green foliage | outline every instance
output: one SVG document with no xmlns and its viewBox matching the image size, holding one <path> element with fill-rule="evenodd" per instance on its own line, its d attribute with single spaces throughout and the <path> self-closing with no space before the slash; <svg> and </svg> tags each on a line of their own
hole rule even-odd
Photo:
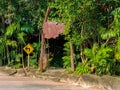
<svg viewBox="0 0 120 90">
<path fill-rule="evenodd" d="M 19 32 L 21 33 L 17 33 L 17 39 L 20 41 L 17 43 L 21 44 L 24 44 L 25 46 L 25 39 L 23 38 L 27 35 L 23 32 Z"/>
<path fill-rule="evenodd" d="M 120 20 L 120 14 L 119 16 L 120 12 L 120 8 L 116 8 L 116 9 L 111 12 L 111 13 L 114 17 L 114 20 L 112 24 L 111 23 L 111 27 L 117 35 L 115 36 L 118 37 L 120 36 L 120 22 L 119 24 Z"/>
<path fill-rule="evenodd" d="M 31 35 L 34 31 L 33 27 L 32 27 L 28 25 L 23 25 L 21 28 L 22 31 L 27 33 L 31 33 Z"/>
<path fill-rule="evenodd" d="M 116 44 L 115 49 L 115 59 L 120 62 L 120 37 L 119 37 Z"/>
<path fill-rule="evenodd" d="M 36 61 L 40 58 L 38 57 L 39 55 L 40 43 L 38 42 L 34 42 L 32 45 L 34 49 L 34 51 L 33 51 L 31 56 L 30 57 L 30 67 L 34 67 L 34 68 L 38 66 L 38 62 Z"/>
<path fill-rule="evenodd" d="M 120 73 L 120 63 L 116 64 L 118 65 L 113 65 L 112 68 L 112 72 L 110 72 L 114 75 L 118 75 L 119 77 Z"/>
<path fill-rule="evenodd" d="M 81 63 L 78 63 L 78 65 L 75 70 L 75 73 L 79 75 L 86 74 L 90 74 L 90 66 L 86 65 L 85 66 Z"/>
<path fill-rule="evenodd" d="M 94 65 L 95 67 L 95 73 L 98 74 L 104 74 L 109 73 L 110 69 L 109 64 L 113 65 L 111 64 L 114 64 L 110 61 L 113 59 L 110 59 L 112 51 L 113 50 L 109 47 L 105 47 L 103 43 L 99 48 L 98 44 L 94 44 L 92 49 L 86 48 L 84 51 L 85 56 L 88 58 L 88 63 L 90 66 Z"/>
<path fill-rule="evenodd" d="M 22 63 L 24 62 L 21 62 L 23 55 L 21 54 L 16 54 L 16 52 L 15 51 L 11 51 L 10 54 L 11 60 L 9 64 L 12 68 L 21 68 L 22 67 Z"/>
<path fill-rule="evenodd" d="M 64 62 L 64 64 L 63 64 L 65 68 L 71 67 L 70 66 L 70 56 L 65 56 L 62 58 Z"/>
<path fill-rule="evenodd" d="M 16 30 L 20 30 L 20 24 L 18 22 L 17 24 L 13 23 L 9 25 L 6 30 L 7 30 L 5 34 L 6 36 L 11 37 Z"/>
<path fill-rule="evenodd" d="M 92 65 L 95 67 L 95 73 L 98 74 L 104 74 L 108 73 L 112 74 L 118 74 L 120 73 L 115 70 L 119 69 L 120 57 L 120 5 L 120 1 L 118 0 L 72 0 L 74 1 L 68 0 L 50 0 L 52 1 L 46 0 L 0 0 L 0 57 L 3 63 L 8 63 L 10 60 L 10 64 L 16 68 L 20 67 L 21 63 L 20 62 L 23 54 L 22 50 L 24 45 L 29 42 L 31 43 L 34 48 L 34 50 L 30 57 L 30 66 L 35 67 L 37 66 L 37 62 L 39 55 L 41 43 L 40 42 L 40 36 L 45 15 L 46 10 L 49 5 L 51 9 L 48 19 L 57 22 L 61 23 L 62 22 L 65 24 L 63 36 L 66 41 L 65 45 L 64 43 L 64 48 L 62 48 L 57 47 L 57 51 L 56 56 L 51 58 L 50 61 L 51 62 L 57 61 L 55 63 L 56 67 L 58 62 L 63 63 L 63 67 L 65 67 L 69 72 L 70 70 L 70 63 L 71 65 L 70 58 L 70 40 L 73 46 L 75 65 L 75 73 L 80 74 L 86 73 L 90 73 Z M 5 24 L 5 19 L 9 19 L 11 21 L 9 24 Z M 61 53 L 62 49 L 64 50 L 62 57 L 63 60 L 60 60 Z M 33 40 L 39 37 L 39 41 Z M 38 34 L 39 32 L 39 36 L 37 36 Z M 62 39 L 61 42 L 63 42 Z"/>
<path fill-rule="evenodd" d="M 110 29 L 110 30 L 102 34 L 101 35 L 102 39 L 107 39 L 114 38 L 118 35 L 119 31 Z"/>
<path fill-rule="evenodd" d="M 6 40 L 6 45 L 8 46 L 17 47 L 17 42 L 13 40 L 8 40 L 10 39 Z"/>
<path fill-rule="evenodd" d="M 38 66 L 37 61 L 37 57 L 36 52 L 35 54 L 34 51 L 32 56 L 30 56 L 30 67 L 35 68 Z"/>
<path fill-rule="evenodd" d="M 64 56 L 62 57 L 64 64 L 63 62 L 63 67 L 68 68 L 70 67 L 70 42 L 66 42 L 64 45 Z"/>
<path fill-rule="evenodd" d="M 120 26 L 120 22 L 119 24 L 120 20 L 120 14 L 119 16 L 120 12 L 120 8 L 117 8 L 111 12 L 111 15 L 114 16 L 114 20 L 113 21 L 110 25 L 108 31 L 106 28 L 106 31 L 104 27 L 104 32 L 102 27 L 101 29 L 101 33 L 102 31 L 101 35 L 102 39 L 109 39 L 119 37 L 120 33 L 120 28 L 119 30 Z"/>
<path fill-rule="evenodd" d="M 4 54 L 4 49 L 5 45 L 4 38 L 2 37 L 0 37 L 0 54 L 1 56 L 3 52 Z"/>
<path fill-rule="evenodd" d="M 39 45 L 42 45 L 38 42 L 34 42 L 32 45 L 35 50 L 33 51 L 38 52 L 39 52 L 39 50 L 41 46 Z"/>
</svg>

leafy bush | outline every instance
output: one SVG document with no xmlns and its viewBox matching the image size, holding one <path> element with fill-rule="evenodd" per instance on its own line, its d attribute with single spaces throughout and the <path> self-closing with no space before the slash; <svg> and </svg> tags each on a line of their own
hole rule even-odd
<svg viewBox="0 0 120 90">
<path fill-rule="evenodd" d="M 88 58 L 88 64 L 92 66 L 93 64 L 95 68 L 95 73 L 98 74 L 104 74 L 108 73 L 110 68 L 109 65 L 109 64 L 113 64 L 114 63 L 109 61 L 113 59 L 110 59 L 112 50 L 110 47 L 105 47 L 103 43 L 99 48 L 98 44 L 94 44 L 92 48 L 93 49 L 86 48 L 84 51 L 85 56 Z"/>
<path fill-rule="evenodd" d="M 63 61 L 63 67 L 68 68 L 69 68 L 71 64 L 69 63 L 71 63 L 70 60 L 70 42 L 66 42 L 64 45 L 64 56 L 62 57 Z"/>
<path fill-rule="evenodd" d="M 86 63 L 85 67 L 82 63 L 79 63 L 75 70 L 75 73 L 79 75 L 87 73 L 90 73 L 90 68 Z"/>
<path fill-rule="evenodd" d="M 16 58 L 12 58 L 12 60 L 10 62 L 10 66 L 13 68 L 21 68 L 22 66 L 22 64 L 21 59 L 23 55 L 21 54 L 16 54 L 13 50 L 12 55 L 16 55 L 14 57 Z"/>
</svg>

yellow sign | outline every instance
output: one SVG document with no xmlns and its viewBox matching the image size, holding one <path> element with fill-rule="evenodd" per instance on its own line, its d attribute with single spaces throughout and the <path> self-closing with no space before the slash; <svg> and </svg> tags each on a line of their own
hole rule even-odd
<svg viewBox="0 0 120 90">
<path fill-rule="evenodd" d="M 33 52 L 34 49 L 31 44 L 28 43 L 23 49 L 28 55 Z"/>
</svg>

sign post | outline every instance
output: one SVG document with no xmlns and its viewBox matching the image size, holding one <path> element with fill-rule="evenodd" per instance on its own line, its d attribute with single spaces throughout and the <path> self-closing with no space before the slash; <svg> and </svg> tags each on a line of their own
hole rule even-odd
<svg viewBox="0 0 120 90">
<path fill-rule="evenodd" d="M 34 49 L 30 43 L 28 43 L 23 49 L 28 55 L 27 67 L 29 68 L 30 60 L 30 55 L 33 51 Z"/>
<path fill-rule="evenodd" d="M 28 61 L 27 66 L 29 69 L 30 61 L 30 57 L 29 59 L 30 55 L 28 53 L 28 59 L 27 63 Z"/>
</svg>

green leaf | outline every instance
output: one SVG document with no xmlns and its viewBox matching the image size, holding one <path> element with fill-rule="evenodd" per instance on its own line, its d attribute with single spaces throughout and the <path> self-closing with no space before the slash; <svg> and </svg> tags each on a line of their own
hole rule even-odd
<svg viewBox="0 0 120 90">
<path fill-rule="evenodd" d="M 107 31 L 106 32 L 101 34 L 102 39 L 109 39 L 117 36 L 118 35 L 118 31 L 117 30 L 109 29 L 111 30 Z"/>
<path fill-rule="evenodd" d="M 18 23 L 13 23 L 11 24 L 7 27 L 5 35 L 9 37 L 10 37 L 18 30 L 20 30 L 20 24 Z"/>
<path fill-rule="evenodd" d="M 93 56 L 92 50 L 88 48 L 85 48 L 83 53 L 89 58 L 92 58 Z"/>
<path fill-rule="evenodd" d="M 33 27 L 32 27 L 28 25 L 23 25 L 21 28 L 21 30 L 25 32 L 30 33 L 32 34 L 34 31 Z"/>
<path fill-rule="evenodd" d="M 115 59 L 118 61 L 120 61 L 120 37 L 119 37 L 116 44 L 115 49 Z"/>
<path fill-rule="evenodd" d="M 6 44 L 8 46 L 17 47 L 17 42 L 16 41 L 7 39 Z"/>
<path fill-rule="evenodd" d="M 25 44 L 25 38 L 23 38 L 27 35 L 23 32 L 17 34 L 18 37 L 17 37 L 19 41 L 20 44 Z"/>
</svg>

